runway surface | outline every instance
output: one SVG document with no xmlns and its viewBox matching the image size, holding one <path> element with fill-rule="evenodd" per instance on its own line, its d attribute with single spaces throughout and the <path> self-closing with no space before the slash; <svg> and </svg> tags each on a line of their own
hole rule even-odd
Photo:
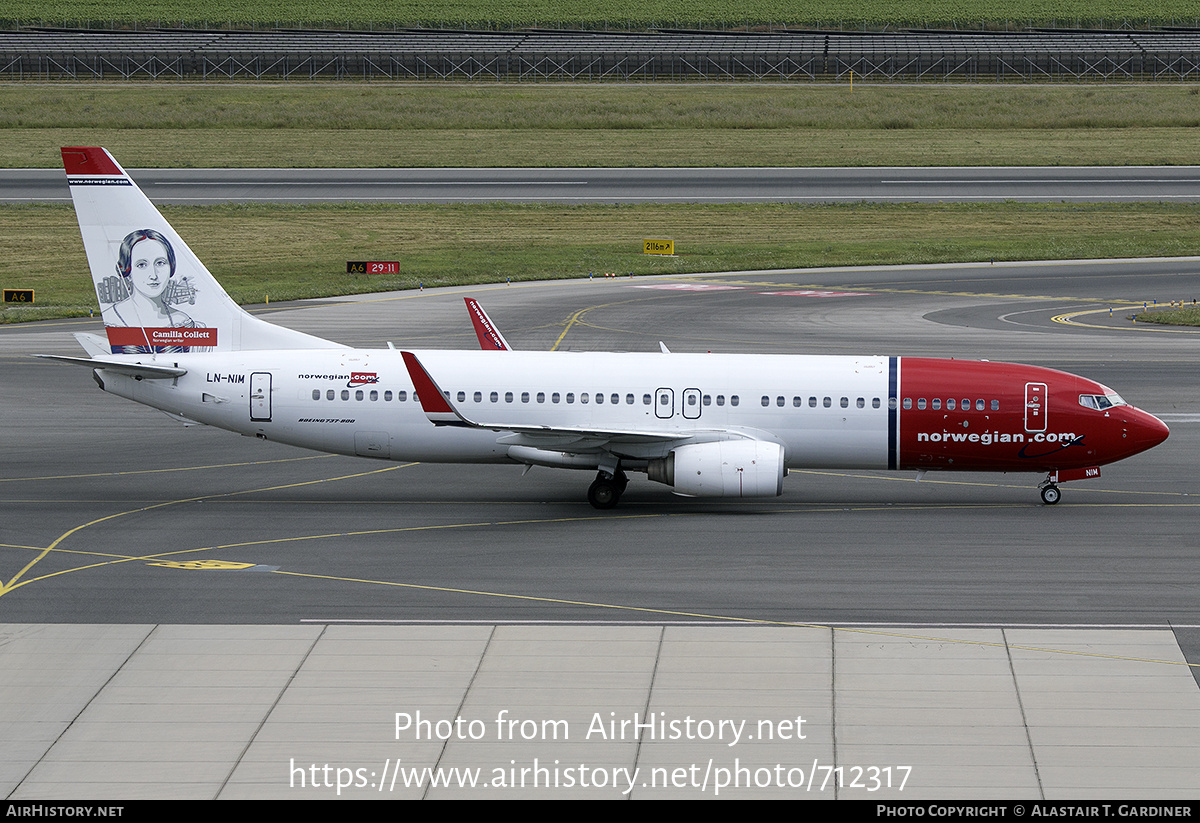
<svg viewBox="0 0 1200 823">
<path fill-rule="evenodd" d="M 423 202 L 533 201 L 571 203 L 685 202 L 980 202 L 1015 201 L 1120 202 L 1143 201 L 1194 202 L 1200 200 L 1200 167 L 1124 167 L 825 168 L 529 169 L 135 169 L 130 172 L 154 203 L 203 204 L 230 202 L 328 202 L 332 201 Z M 0 170 L 0 202 L 71 202 L 62 171 L 52 169 Z"/>
<path fill-rule="evenodd" d="M 411 756 L 423 763 L 510 762 L 510 749 L 460 744 L 391 748 L 392 712 L 416 705 L 492 718 L 505 705 L 547 719 L 562 705 L 583 725 L 618 692 L 622 711 L 784 717 L 793 705 L 820 716 L 821 742 L 800 746 L 804 760 L 893 766 L 914 758 L 923 776 L 904 797 L 1196 796 L 1200 692 L 1190 674 L 1200 662 L 1200 573 L 1195 525 L 1200 498 L 1200 407 L 1195 390 L 1200 333 L 1127 323 L 1125 315 L 1144 300 L 1191 299 L 1200 288 L 1200 259 L 1180 259 L 818 270 L 547 283 L 359 296 L 270 307 L 270 320 L 356 346 L 470 347 L 475 344 L 461 296 L 477 296 L 515 347 L 651 351 L 707 351 L 900 354 L 1010 360 L 1060 368 L 1099 380 L 1170 424 L 1172 437 L 1157 449 L 1104 469 L 1101 479 L 1064 485 L 1061 505 L 1040 506 L 1035 477 L 822 471 L 791 473 L 782 498 L 741 503 L 679 499 L 663 487 L 635 477 L 617 510 L 597 513 L 584 500 L 589 474 L 533 468 L 407 465 L 316 455 L 203 427 L 190 428 L 97 390 L 85 370 L 32 359 L 29 353 L 79 353 L 68 332 L 99 328 L 93 320 L 0 327 L 0 414 L 7 423 L 0 489 L 4 534 L 0 551 L 0 619 L 9 641 L 0 651 L 48 664 L 18 671 L 54 672 L 89 649 L 112 649 L 55 716 L 123 701 L 125 677 L 154 693 L 159 663 L 207 683 L 229 666 L 250 672 L 270 648 L 287 657 L 261 711 L 289 741 L 319 739 L 324 746 L 271 751 L 265 778 L 242 755 L 258 730 L 232 732 L 225 778 L 204 778 L 197 796 L 297 796 L 281 765 L 290 758 Z M 112 764 L 99 749 L 54 743 L 70 720 L 46 743 L 29 742 L 0 775 L 13 797 L 70 796 L 67 763 Z M 407 666 L 438 668 L 450 636 L 464 643 L 454 686 Z M 980 687 L 1004 706 L 993 737 L 979 731 Z M 329 727 L 295 726 L 274 712 L 307 702 Z M 360 719 L 371 744 L 332 743 L 325 730 Z M 742 622 L 791 625 L 758 635 L 704 634 Z M 1081 767 L 1106 727 L 1115 748 L 1092 769 Z M 673 762 L 697 762 L 704 750 L 652 749 Z M 135 762 L 123 787 L 159 788 L 170 779 L 139 781 Z M 522 755 L 576 757 L 580 751 L 525 747 Z M 856 694 L 871 706 L 837 733 L 853 704 Z M 1089 711 L 1067 717 L 1085 692 L 1094 696 Z M 793 661 L 770 643 L 792 640 Z M 358 715 L 367 687 L 374 715 Z M 885 635 L 838 635 L 869 627 Z"/>
</svg>

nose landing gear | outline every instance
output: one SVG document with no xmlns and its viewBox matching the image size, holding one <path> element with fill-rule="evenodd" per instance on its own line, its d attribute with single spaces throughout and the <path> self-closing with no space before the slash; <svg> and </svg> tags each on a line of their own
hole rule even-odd
<svg viewBox="0 0 1200 823">
<path fill-rule="evenodd" d="M 1051 505 L 1058 503 L 1061 498 L 1061 492 L 1058 487 L 1059 482 L 1063 482 L 1096 478 L 1100 477 L 1100 468 L 1096 466 L 1052 471 L 1039 486 L 1041 498 L 1044 504 Z"/>
</svg>

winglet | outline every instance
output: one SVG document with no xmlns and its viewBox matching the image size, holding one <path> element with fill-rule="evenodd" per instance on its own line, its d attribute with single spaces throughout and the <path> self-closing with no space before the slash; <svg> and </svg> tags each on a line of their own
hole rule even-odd
<svg viewBox="0 0 1200 823">
<path fill-rule="evenodd" d="M 480 305 L 474 298 L 466 297 L 464 299 L 471 317 L 472 321 L 481 349 L 488 351 L 495 350 L 510 351 L 511 347 Z"/>
<path fill-rule="evenodd" d="M 442 391 L 437 385 L 413 353 L 403 350 L 401 353 L 413 384 L 415 392 L 428 419 L 436 426 L 471 426 L 470 422 L 460 415 L 450 402 L 448 393 Z"/>
</svg>

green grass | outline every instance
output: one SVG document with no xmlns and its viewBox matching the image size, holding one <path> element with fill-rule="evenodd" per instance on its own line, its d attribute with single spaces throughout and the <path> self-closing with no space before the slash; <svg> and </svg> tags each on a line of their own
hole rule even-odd
<svg viewBox="0 0 1200 823">
<path fill-rule="evenodd" d="M 1160 23 L 1194 24 L 1198 16 L 1195 4 L 1181 0 L 993 0 L 810 0 L 710 0 L 700 3 L 671 0 L 595 0 L 585 3 L 560 0 L 475 0 L 465 4 L 459 0 L 360 0 L 356 2 L 301 0 L 247 4 L 230 0 L 146 0 L 132 3 L 121 0 L 5 0 L 0 3 L 0 20 L 57 25 L 90 21 L 94 25 L 145 23 L 165 25 L 185 23 L 191 26 L 264 25 L 375 28 L 422 25 L 479 28 L 505 28 L 530 26 L 641 29 L 658 26 L 724 28 L 771 25 L 847 27 L 939 26 L 1110 25 Z"/>
<path fill-rule="evenodd" d="M 1194 306 L 1172 310 L 1168 309 L 1135 314 L 1136 321 L 1167 325 L 1200 326 L 1200 308 Z"/>
<path fill-rule="evenodd" d="M 1179 127 L 1200 128 L 1200 91 L 1195 84 L 1063 85 L 939 85 L 911 86 L 856 84 L 852 94 L 848 84 L 536 84 L 400 83 L 161 84 L 12 84 L 0 86 L 0 128 L 199 130 L 423 131 L 644 130 L 910 130 L 1070 130 Z"/>
<path fill-rule="evenodd" d="M 235 299 L 246 303 L 363 292 L 429 286 L 587 276 L 589 272 L 644 275 L 838 265 L 1187 255 L 1200 250 L 1200 205 L 1035 205 L 1014 204 L 801 206 L 776 204 L 714 205 L 563 206 L 492 204 L 439 206 L 369 205 L 166 207 L 162 211 Z M 96 306 L 72 209 L 65 206 L 0 206 L 0 286 L 37 289 L 37 311 L 59 316 L 84 314 Z M 401 260 L 400 275 L 346 276 L 345 261 L 352 259 Z M 640 254 L 642 237 L 674 238 L 679 257 L 661 258 Z M 30 319 L 31 309 L 22 307 L 0 310 L 0 323 Z M 1130 295 L 1103 295 L 1117 300 Z"/>
<path fill-rule="evenodd" d="M 14 84 L 0 87 L 0 163 L 10 167 L 58 167 L 60 145 L 105 145 L 128 167 L 608 166 L 1135 165 L 1195 163 L 1200 154 L 1200 88 L 1179 85 L 921 86 L 817 85 L 615 85 L 323 84 L 282 85 Z"/>
</svg>

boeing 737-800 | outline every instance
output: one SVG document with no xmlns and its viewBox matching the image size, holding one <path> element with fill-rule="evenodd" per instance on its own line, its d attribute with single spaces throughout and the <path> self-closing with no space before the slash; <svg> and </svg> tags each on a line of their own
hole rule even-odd
<svg viewBox="0 0 1200 823">
<path fill-rule="evenodd" d="M 684 496 L 758 498 L 779 495 L 789 468 L 1026 472 L 1046 475 L 1039 485 L 1044 503 L 1058 502 L 1058 482 L 1099 476 L 1100 466 L 1137 454 L 1166 440 L 1168 427 L 1098 382 L 1052 369 L 1007 363 L 886 356 L 778 356 L 663 353 L 514 352 L 477 303 L 467 300 L 481 349 L 468 351 L 355 349 L 265 322 L 239 308 L 109 153 L 101 148 L 63 148 L 62 154 L 107 335 L 76 334 L 90 357 L 49 357 L 90 367 L 101 389 L 166 412 L 175 418 L 327 452 L 390 460 L 562 467 L 597 472 L 587 497 L 597 509 L 616 506 L 631 472 L 641 472 Z"/>
</svg>

